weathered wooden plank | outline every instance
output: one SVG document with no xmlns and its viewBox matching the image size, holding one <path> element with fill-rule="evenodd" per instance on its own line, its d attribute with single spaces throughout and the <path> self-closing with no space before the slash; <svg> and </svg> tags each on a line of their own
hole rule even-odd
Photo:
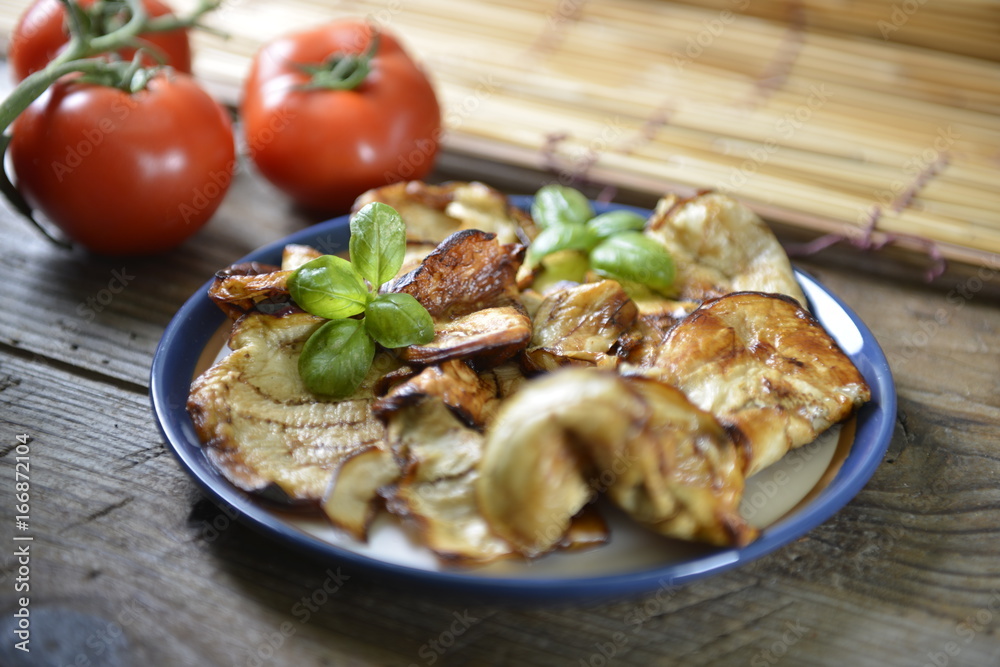
<svg viewBox="0 0 1000 667">
<path fill-rule="evenodd" d="M 598 664 L 612 652 L 617 664 L 777 664 L 920 664 L 952 641 L 960 642 L 962 664 L 985 664 L 1000 647 L 994 624 L 986 624 L 966 642 L 957 629 L 964 619 L 987 609 L 1000 578 L 990 554 L 1000 523 L 992 489 L 997 463 L 980 459 L 962 471 L 965 493 L 949 500 L 942 520 L 937 499 L 919 507 L 911 499 L 923 497 L 906 480 L 939 469 L 949 474 L 964 461 L 958 453 L 981 444 L 936 440 L 931 425 L 948 417 L 938 405 L 910 405 L 907 431 L 932 434 L 914 443 L 901 426 L 889 458 L 857 501 L 805 538 L 748 567 L 678 589 L 664 588 L 640 599 L 540 609 L 503 608 L 476 600 L 443 599 L 397 589 L 342 567 L 343 587 L 311 611 L 300 605 L 338 571 L 335 564 L 314 562 L 237 524 L 201 496 L 161 446 L 143 393 L 6 353 L 0 366 L 4 442 L 25 427 L 37 437 L 32 446 L 34 551 L 32 604 L 54 624 L 78 619 L 86 638 L 117 623 L 126 638 L 121 645 L 97 639 L 70 652 L 96 662 L 96 645 L 120 652 L 124 664 L 402 664 L 526 664 Z M 910 461 L 907 453 L 931 447 L 954 454 L 940 465 L 932 456 Z M 0 573 L 9 580 L 14 562 L 0 559 Z M 13 608 L 9 588 L 0 597 L 1 607 Z M 11 503 L 9 485 L 4 485 L 1 503 Z M 10 477 L 10 458 L 2 458 L 5 479 Z M 11 526 L 5 525 L 1 539 L 10 540 Z"/>
<path fill-rule="evenodd" d="M 202 497 L 160 443 L 145 394 L 149 362 L 163 328 L 183 301 L 216 270 L 234 259 L 311 222 L 249 173 L 241 173 L 215 221 L 183 247 L 162 257 L 111 261 L 54 249 L 5 210 L 0 211 L 0 268 L 0 453 L 0 504 L 12 507 L 10 443 L 24 429 L 37 437 L 32 449 L 34 551 L 32 602 L 39 638 L 47 635 L 63 647 L 55 664 L 80 664 L 253 665 L 605 664 L 640 665 L 843 665 L 1000 664 L 1000 533 L 1000 342 L 1000 272 L 956 267 L 928 287 L 911 261 L 833 249 L 801 263 L 860 314 L 885 348 L 900 388 L 899 423 L 888 457 L 864 491 L 829 522 L 756 564 L 681 588 L 656 590 L 643 598 L 548 608 L 515 608 L 406 591 L 346 569 L 342 587 L 313 611 L 299 604 L 328 585 L 338 566 L 310 560 L 245 528 Z M 515 192 L 530 192 L 545 176 L 446 158 L 435 179 L 481 178 Z M 6 547 L 0 556 L 0 611 L 14 609 L 14 561 Z M 13 527 L 4 523 L 0 538 L 10 545 Z"/>
<path fill-rule="evenodd" d="M 265 197 L 260 183 L 245 177 L 236 179 L 232 190 L 217 215 L 206 228 L 177 249 L 159 257 L 98 258 L 80 249 L 68 252 L 51 245 L 5 208 L 0 214 L 0 233 L 5 241 L 0 251 L 5 289 L 0 290 L 0 342 L 139 385 L 146 385 L 150 359 L 164 327 L 183 302 L 216 271 L 253 249 L 306 225 L 302 217 L 282 208 L 279 199 Z"/>
</svg>

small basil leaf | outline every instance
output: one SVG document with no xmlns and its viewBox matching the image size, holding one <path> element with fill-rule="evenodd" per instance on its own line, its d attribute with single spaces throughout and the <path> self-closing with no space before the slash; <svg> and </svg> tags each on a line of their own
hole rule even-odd
<svg viewBox="0 0 1000 667">
<path fill-rule="evenodd" d="M 597 238 L 602 239 L 627 231 L 640 231 L 644 229 L 646 222 L 645 218 L 634 212 L 625 210 L 616 210 L 599 215 L 587 222 L 587 226 Z"/>
<path fill-rule="evenodd" d="M 396 348 L 416 344 L 429 343 L 433 338 L 435 333 L 433 320 L 424 306 L 411 295 L 404 293 L 389 293 L 379 295 L 370 303 L 366 312 L 365 321 L 366 330 L 378 343 L 387 348 Z"/>
<path fill-rule="evenodd" d="M 590 255 L 591 268 L 601 275 L 611 278 L 641 283 L 659 292 L 668 293 L 675 279 L 675 267 L 673 259 L 665 248 L 652 239 L 638 232 L 624 232 L 603 241 L 593 249 Z"/>
<path fill-rule="evenodd" d="M 343 398 L 353 394 L 367 375 L 375 355 L 375 345 L 365 330 L 363 321 L 355 319 L 338 319 L 325 323 L 312 334 L 303 347 L 298 363 L 299 373 L 307 388 L 312 392 L 337 398 Z"/>
<path fill-rule="evenodd" d="M 308 262 L 294 271 L 288 279 L 289 292 L 293 300 L 304 310 L 316 316 L 331 319 L 345 318 L 363 312 L 369 300 L 369 292 L 363 278 L 348 261 L 333 255 L 323 255 Z"/>
<path fill-rule="evenodd" d="M 554 225 L 578 224 L 582 225 L 594 215 L 590 203 L 582 193 L 572 188 L 556 184 L 544 186 L 538 190 L 534 198 L 531 208 L 531 213 L 535 223 L 543 229 Z"/>
<path fill-rule="evenodd" d="M 395 209 L 383 203 L 374 202 L 365 206 L 351 218 L 349 248 L 351 261 L 358 271 L 376 290 L 384 283 L 394 278 L 403 263 L 406 245 L 405 225 L 401 217 Z"/>
<path fill-rule="evenodd" d="M 526 254 L 525 263 L 529 269 L 533 269 L 547 255 L 562 250 L 577 250 L 588 251 L 595 246 L 599 239 L 585 226 L 560 224 L 543 229 L 532 242 Z"/>
</svg>

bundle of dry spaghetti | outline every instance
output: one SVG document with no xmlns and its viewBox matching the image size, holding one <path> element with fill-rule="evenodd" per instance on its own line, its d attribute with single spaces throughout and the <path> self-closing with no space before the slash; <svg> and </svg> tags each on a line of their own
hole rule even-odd
<svg viewBox="0 0 1000 667">
<path fill-rule="evenodd" d="M 953 42 L 996 49 L 996 3 L 957 0 L 941 10 L 919 0 L 898 0 L 903 15 L 888 41 L 877 34 L 878 12 L 893 22 L 892 0 L 865 3 L 824 1 L 797 3 L 797 12 L 777 0 L 710 0 L 702 5 L 634 0 L 504 0 L 491 3 L 454 0 L 288 1 L 230 0 L 206 22 L 230 34 L 227 40 L 202 32 L 197 38 L 196 73 L 229 102 L 235 102 L 250 59 L 261 43 L 280 34 L 336 17 L 363 17 L 397 34 L 432 74 L 445 108 L 448 152 L 547 170 L 567 182 L 604 184 L 657 195 L 666 191 L 723 190 L 743 199 L 769 219 L 817 235 L 845 236 L 864 246 L 893 241 L 907 247 L 974 263 L 994 263 L 1000 244 L 1000 72 L 996 61 L 948 52 Z M 914 44 L 940 14 L 941 49 L 902 44 L 907 34 Z M 0 29 L 9 28 L 27 0 L 1 0 Z M 877 32 L 839 33 L 827 29 L 864 23 Z M 752 6 L 764 18 L 739 12 Z M 195 0 L 174 0 L 182 8 Z"/>
</svg>

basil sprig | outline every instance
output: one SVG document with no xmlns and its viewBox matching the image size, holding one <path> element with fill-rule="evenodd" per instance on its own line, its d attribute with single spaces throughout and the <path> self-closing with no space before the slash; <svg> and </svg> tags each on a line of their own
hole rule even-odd
<svg viewBox="0 0 1000 667">
<path fill-rule="evenodd" d="M 645 219 L 633 212 L 624 210 L 611 211 L 595 217 L 589 202 L 583 194 L 573 188 L 557 185 L 548 185 L 537 191 L 531 210 L 534 220 L 542 229 L 528 249 L 525 262 L 532 269 L 538 266 L 544 257 L 558 251 L 575 250 L 587 255 L 591 269 L 603 276 L 621 281 L 639 283 L 664 294 L 669 294 L 676 272 L 672 256 L 663 246 L 641 232 L 645 226 Z"/>
<path fill-rule="evenodd" d="M 298 362 L 299 373 L 307 388 L 314 393 L 340 398 L 352 395 L 367 375 L 375 356 L 376 343 L 389 349 L 430 342 L 434 336 L 434 324 L 428 311 L 412 295 L 400 293 L 378 294 L 379 287 L 396 276 L 403 263 L 405 251 L 405 225 L 397 212 L 390 206 L 376 202 L 367 205 L 353 216 L 350 223 L 351 236 L 349 246 L 350 261 L 331 255 L 323 255 L 299 267 L 287 278 L 291 298 L 306 312 L 331 320 L 318 328 L 305 343 Z"/>
</svg>

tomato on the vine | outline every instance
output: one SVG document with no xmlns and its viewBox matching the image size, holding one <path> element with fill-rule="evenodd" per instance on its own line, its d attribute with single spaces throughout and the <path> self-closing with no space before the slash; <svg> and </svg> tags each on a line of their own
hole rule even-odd
<svg viewBox="0 0 1000 667">
<path fill-rule="evenodd" d="M 69 36 L 66 26 L 66 11 L 60 0 L 36 0 L 20 18 L 10 37 L 8 59 L 16 81 L 21 81 L 32 73 L 45 67 L 67 44 Z M 191 51 L 187 28 L 173 30 L 141 34 L 140 39 L 146 42 L 165 59 L 163 63 L 148 55 L 143 57 L 143 65 L 166 64 L 183 73 L 191 73 Z M 159 0 L 142 0 L 150 18 L 172 15 L 170 7 Z M 135 48 L 124 48 L 117 52 L 123 60 L 131 60 L 135 53 Z M 97 0 L 78 0 L 77 4 L 85 11 L 92 11 Z M 95 20 L 91 20 L 91 27 L 96 29 Z M 114 21 L 121 22 L 121 18 L 110 17 Z M 115 25 L 108 25 L 109 30 Z"/>
<path fill-rule="evenodd" d="M 360 193 L 396 181 L 422 178 L 431 170 L 438 151 L 441 129 L 441 114 L 433 86 L 393 36 L 361 21 L 344 20 L 282 37 L 264 46 L 255 57 L 245 86 L 240 112 L 250 156 L 262 174 L 302 206 L 331 213 L 347 210 Z"/>
<path fill-rule="evenodd" d="M 69 77 L 60 79 L 21 113 L 12 126 L 13 134 L 9 150 L 17 188 L 31 204 L 72 239 L 98 254 L 147 254 L 170 250 L 198 230 L 215 212 L 231 182 L 235 165 L 235 152 L 230 120 L 225 110 L 186 75 L 163 70 L 151 77 L 144 89 L 134 93 Z"/>
</svg>

